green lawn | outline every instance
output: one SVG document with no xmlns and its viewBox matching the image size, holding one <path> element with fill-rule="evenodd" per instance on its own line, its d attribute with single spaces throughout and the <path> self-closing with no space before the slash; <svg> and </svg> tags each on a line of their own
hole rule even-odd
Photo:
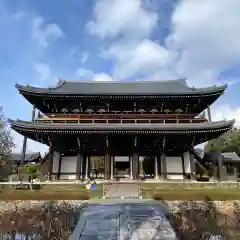
<svg viewBox="0 0 240 240">
<path fill-rule="evenodd" d="M 222 184 L 216 183 L 211 184 L 207 183 L 161 183 L 138 183 L 141 188 L 141 194 L 144 199 L 149 199 L 153 198 L 157 200 L 163 199 L 164 200 L 204 200 L 208 199 L 215 200 L 240 200 L 240 188 L 238 187 L 238 183 L 230 184 Z M 74 200 L 93 199 L 97 199 L 102 198 L 102 194 L 103 184 L 96 184 L 96 190 L 85 190 L 85 184 L 79 183 L 81 184 L 41 184 L 41 190 L 18 190 L 6 188 L 3 188 L 0 193 L 0 200 L 61 200 Z"/>
<path fill-rule="evenodd" d="M 158 190 L 150 189 L 142 189 L 142 195 L 144 199 L 154 198 L 157 200 L 162 200 L 160 199 L 167 200 L 205 200 L 209 198 L 209 199 L 214 200 L 240 200 L 240 193 L 239 189 L 224 189 L 226 190 L 220 189 L 177 189 L 179 190 L 173 189 L 156 189 Z"/>
</svg>

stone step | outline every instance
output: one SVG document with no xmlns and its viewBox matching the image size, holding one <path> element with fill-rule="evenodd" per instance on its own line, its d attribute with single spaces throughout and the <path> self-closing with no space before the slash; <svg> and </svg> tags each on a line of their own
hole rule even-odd
<svg viewBox="0 0 240 240">
<path fill-rule="evenodd" d="M 105 198 L 114 198 L 112 199 L 121 198 L 139 198 L 141 192 L 139 186 L 136 184 L 119 184 L 118 183 L 114 184 L 104 185 L 104 194 Z"/>
</svg>

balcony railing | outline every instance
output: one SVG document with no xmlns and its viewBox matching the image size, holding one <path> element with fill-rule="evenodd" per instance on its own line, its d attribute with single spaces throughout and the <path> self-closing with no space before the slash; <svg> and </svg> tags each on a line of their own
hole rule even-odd
<svg viewBox="0 0 240 240">
<path fill-rule="evenodd" d="M 112 124 L 117 123 L 126 124 L 135 123 L 199 123 L 206 122 L 207 120 L 202 118 L 184 119 L 144 119 L 140 118 L 136 119 L 97 119 L 99 118 L 93 119 L 87 119 L 61 118 L 43 118 L 35 120 L 35 122 L 42 123 L 57 123 L 61 124 L 68 123 L 89 123 L 93 124 L 100 123 L 110 123 Z"/>
<path fill-rule="evenodd" d="M 54 114 L 46 116 L 49 118 L 68 119 L 81 119 L 79 120 L 86 119 L 192 119 L 196 117 L 196 114 L 191 114 L 181 113 L 177 114 L 173 113 L 172 114 L 162 113 L 134 113 L 130 112 L 132 113 L 94 113 L 74 114 Z"/>
</svg>

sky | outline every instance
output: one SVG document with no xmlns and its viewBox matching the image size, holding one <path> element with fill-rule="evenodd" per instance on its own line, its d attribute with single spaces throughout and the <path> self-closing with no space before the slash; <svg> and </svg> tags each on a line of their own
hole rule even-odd
<svg viewBox="0 0 240 240">
<path fill-rule="evenodd" d="M 14 86 L 17 83 L 41 87 L 50 87 L 55 85 L 58 79 L 107 81 L 122 80 L 170 80 L 178 78 L 186 78 L 189 86 L 200 87 L 228 83 L 228 87 L 224 94 L 211 106 L 212 120 L 236 119 L 236 127 L 240 126 L 240 90 L 240 16 L 239 12 L 240 6 L 240 0 L 221 0 L 221 4 L 216 0 L 110 0 L 17 0 L 0 0 L 0 106 L 2 104 L 6 118 L 27 120 L 31 119 L 32 106 L 19 94 Z M 28 139 L 27 150 L 45 152 L 47 147 Z M 15 143 L 14 151 L 21 151 L 22 145 L 22 136 L 12 131 L 12 135 Z"/>
</svg>

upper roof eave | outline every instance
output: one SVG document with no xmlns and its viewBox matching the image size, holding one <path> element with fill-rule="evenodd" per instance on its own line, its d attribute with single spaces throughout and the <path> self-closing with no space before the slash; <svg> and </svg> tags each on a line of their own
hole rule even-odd
<svg viewBox="0 0 240 240">
<path fill-rule="evenodd" d="M 108 82 L 88 81 L 62 81 L 58 83 L 56 87 L 50 88 L 42 88 L 17 84 L 15 86 L 18 90 L 34 95 L 86 95 L 189 95 L 219 93 L 223 92 L 227 88 L 227 84 L 202 88 L 196 88 L 188 86 L 185 79 L 177 79 L 179 80 L 161 81 L 129 81 L 125 82 L 115 81 Z"/>
<path fill-rule="evenodd" d="M 213 122 L 199 123 L 190 123 L 192 124 L 184 123 L 152 123 L 146 124 L 148 123 L 142 124 L 111 124 L 113 125 L 100 123 L 100 124 L 87 124 L 82 123 L 80 124 L 68 123 L 64 124 L 54 123 L 35 123 L 26 121 L 16 120 L 9 120 L 10 124 L 13 129 L 37 130 L 54 130 L 56 129 L 60 131 L 69 130 L 151 130 L 164 130 L 168 131 L 175 130 L 190 130 L 194 131 L 203 130 L 213 130 L 223 128 L 232 128 L 235 122 L 234 118 L 233 120 Z"/>
</svg>

